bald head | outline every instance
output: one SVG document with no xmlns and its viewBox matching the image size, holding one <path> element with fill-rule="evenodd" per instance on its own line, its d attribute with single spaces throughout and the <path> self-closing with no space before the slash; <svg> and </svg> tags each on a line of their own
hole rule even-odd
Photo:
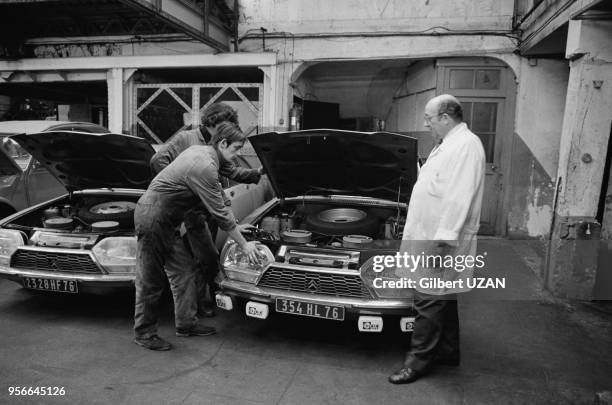
<svg viewBox="0 0 612 405">
<path fill-rule="evenodd" d="M 449 94 L 442 94 L 431 99 L 427 104 L 433 110 L 437 111 L 438 114 L 446 114 L 455 121 L 459 122 L 463 122 L 463 112 L 461 104 L 455 97 Z"/>
<path fill-rule="evenodd" d="M 436 142 L 440 142 L 448 132 L 463 121 L 463 112 L 460 102 L 452 95 L 444 94 L 433 98 L 425 105 L 425 119 L 424 126 L 430 130 Z"/>
</svg>

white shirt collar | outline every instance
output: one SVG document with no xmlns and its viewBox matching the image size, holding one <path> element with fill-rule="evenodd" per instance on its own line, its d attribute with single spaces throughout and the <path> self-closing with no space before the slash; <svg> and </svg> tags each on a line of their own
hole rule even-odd
<svg viewBox="0 0 612 405">
<path fill-rule="evenodd" d="M 467 123 L 462 122 L 451 129 L 445 136 L 440 143 L 436 144 L 430 153 L 428 159 L 438 153 L 444 150 L 444 147 L 450 145 L 453 138 L 457 138 L 455 136 L 467 128 Z"/>
<path fill-rule="evenodd" d="M 460 132 L 461 132 L 467 128 L 467 124 L 464 122 L 460 122 L 462 123 L 458 124 L 449 131 L 442 140 L 442 143 L 446 142 Z"/>
</svg>

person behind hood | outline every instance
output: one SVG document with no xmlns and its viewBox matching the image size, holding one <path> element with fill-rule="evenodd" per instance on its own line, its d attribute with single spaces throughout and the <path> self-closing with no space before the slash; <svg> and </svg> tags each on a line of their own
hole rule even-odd
<svg viewBox="0 0 612 405">
<path fill-rule="evenodd" d="M 192 209 L 185 213 L 184 222 L 186 233 L 185 237 L 190 251 L 195 259 L 196 271 L 195 275 L 198 299 L 198 315 L 210 317 L 214 315 L 214 281 L 219 269 L 219 253 L 214 243 L 217 225 L 206 212 L 198 209 Z M 212 104 L 206 108 L 201 118 L 202 125 L 194 129 L 178 132 L 162 145 L 149 162 L 154 175 L 158 173 L 173 161 L 185 150 L 194 145 L 206 145 L 212 140 L 221 124 L 226 123 L 238 124 L 238 115 L 235 109 L 227 104 L 219 102 Z M 245 183 L 256 183 L 260 181 L 263 169 L 249 169 L 238 167 L 232 161 L 222 162 L 219 171 L 221 175 L 238 182 Z M 231 200 L 224 194 L 226 204 L 231 204 Z"/>
<path fill-rule="evenodd" d="M 137 239 L 136 291 L 134 323 L 135 343 L 151 350 L 170 350 L 171 344 L 157 335 L 157 324 L 160 302 L 166 278 L 169 282 L 174 301 L 176 335 L 180 337 L 209 335 L 215 333 L 215 329 L 198 323 L 194 262 L 178 230 L 186 211 L 198 206 L 215 219 L 221 229 L 227 232 L 240 246 L 251 263 L 259 263 L 255 242 L 247 242 L 241 234 L 231 209 L 225 203 L 219 177 L 220 168 L 235 157 L 246 141 L 246 136 L 233 124 L 225 123 L 220 125 L 210 145 L 194 145 L 184 151 L 155 177 L 136 205 L 134 216 Z"/>
</svg>

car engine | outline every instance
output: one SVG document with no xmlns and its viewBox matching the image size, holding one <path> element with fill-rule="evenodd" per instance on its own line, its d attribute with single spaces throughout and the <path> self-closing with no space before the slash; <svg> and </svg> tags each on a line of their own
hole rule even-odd
<svg viewBox="0 0 612 405">
<path fill-rule="evenodd" d="M 298 204 L 294 207 L 281 207 L 274 211 L 267 214 L 257 225 L 251 238 L 275 245 L 280 244 L 338 248 L 367 249 L 381 240 L 394 240 L 401 239 L 405 217 L 405 209 L 370 206 L 361 206 L 318 204 L 312 204 L 304 205 Z"/>
<path fill-rule="evenodd" d="M 48 247 L 81 248 L 91 245 L 101 236 L 120 235 L 134 235 L 134 214 L 137 198 L 133 196 L 114 196 L 75 195 L 71 197 L 66 197 L 44 207 L 17 218 L 4 226 L 8 228 L 20 230 L 26 234 L 29 244 Z"/>
</svg>

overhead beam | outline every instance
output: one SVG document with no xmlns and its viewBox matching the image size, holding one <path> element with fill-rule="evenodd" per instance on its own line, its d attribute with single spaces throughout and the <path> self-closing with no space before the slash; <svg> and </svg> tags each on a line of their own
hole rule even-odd
<svg viewBox="0 0 612 405">
<path fill-rule="evenodd" d="M 209 15 L 179 0 L 119 0 L 124 4 L 137 9 L 143 10 L 182 32 L 210 46 L 219 51 L 224 52 L 229 50 L 229 40 L 232 33 L 227 33 L 225 43 L 211 36 L 209 30 Z"/>
<path fill-rule="evenodd" d="M 21 70 L 19 71 L 4 71 L 0 72 L 0 82 L 10 83 L 37 82 L 67 82 L 90 81 L 97 81 L 106 80 L 106 70 L 92 71 L 79 71 L 79 72 L 64 70 L 42 70 L 32 71 Z"/>
<path fill-rule="evenodd" d="M 223 53 L 214 55 L 208 54 L 202 54 L 162 56 L 114 56 L 59 58 L 35 58 L 10 61 L 0 61 L 0 71 L 31 71 L 64 70 L 72 71 L 77 70 L 96 70 L 118 68 L 135 68 L 139 69 L 154 68 L 177 68 L 200 67 L 254 67 L 276 65 L 276 53 Z"/>
<path fill-rule="evenodd" d="M 49 0 L 2 0 L 2 3 L 6 3 L 10 4 L 12 3 L 16 4 L 25 3 L 47 3 L 51 1 Z"/>
<path fill-rule="evenodd" d="M 85 36 L 55 37 L 43 37 L 29 38 L 24 40 L 24 44 L 33 46 L 42 45 L 61 45 L 69 43 L 72 44 L 94 44 L 117 43 L 152 42 L 184 41 L 191 38 L 185 34 L 175 33 L 173 34 L 140 34 L 136 36 L 132 34 L 126 35 Z"/>
<path fill-rule="evenodd" d="M 522 37 L 522 41 L 519 47 L 520 54 L 528 53 L 530 49 L 539 43 L 565 24 L 572 18 L 581 14 L 588 10 L 603 0 L 560 0 L 555 2 L 547 1 L 541 2 L 538 9 L 529 18 L 522 22 L 518 28 L 523 31 Z"/>
</svg>

